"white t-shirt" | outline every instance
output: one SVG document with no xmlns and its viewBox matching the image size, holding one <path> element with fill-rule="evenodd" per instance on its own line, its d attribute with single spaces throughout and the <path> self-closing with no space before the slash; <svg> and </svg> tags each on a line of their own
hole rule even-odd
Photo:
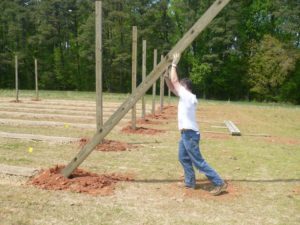
<svg viewBox="0 0 300 225">
<path fill-rule="evenodd" d="M 197 104 L 198 102 L 196 96 L 187 90 L 186 89 L 185 87 L 181 86 L 180 87 L 178 91 L 179 100 L 178 107 L 178 126 L 179 130 L 186 129 L 190 129 L 195 131 L 199 131 L 199 128 L 196 119 L 196 114 Z"/>
</svg>

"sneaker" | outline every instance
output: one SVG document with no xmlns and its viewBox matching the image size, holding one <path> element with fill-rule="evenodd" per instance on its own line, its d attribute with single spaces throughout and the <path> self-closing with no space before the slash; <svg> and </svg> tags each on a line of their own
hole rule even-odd
<svg viewBox="0 0 300 225">
<path fill-rule="evenodd" d="M 226 191 L 226 190 L 228 186 L 228 185 L 225 181 L 223 184 L 219 186 L 215 186 L 210 192 L 210 194 L 215 195 L 213 196 L 217 196 L 219 195 L 225 191 Z"/>
<path fill-rule="evenodd" d="M 181 182 L 177 183 L 177 186 L 180 188 L 193 189 L 195 189 L 195 186 L 189 186 L 184 183 L 184 182 Z"/>
</svg>

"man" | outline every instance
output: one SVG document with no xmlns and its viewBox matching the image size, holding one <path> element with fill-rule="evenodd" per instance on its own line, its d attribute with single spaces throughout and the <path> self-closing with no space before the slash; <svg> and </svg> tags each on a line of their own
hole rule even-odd
<svg viewBox="0 0 300 225">
<path fill-rule="evenodd" d="M 176 53 L 173 56 L 173 60 L 171 68 L 170 77 L 165 76 L 166 82 L 169 88 L 175 95 L 179 96 L 178 113 L 178 127 L 181 133 L 181 139 L 179 143 L 179 160 L 183 167 L 184 171 L 184 178 L 185 176 L 183 187 L 195 189 L 196 183 L 195 174 L 193 166 L 197 168 L 200 172 L 204 173 L 209 180 L 214 184 L 214 188 L 209 192 L 213 195 L 218 195 L 225 191 L 227 187 L 227 183 L 225 183 L 217 173 L 204 159 L 201 154 L 199 146 L 200 136 L 198 125 L 196 121 L 196 114 L 197 100 L 196 96 L 192 92 L 192 83 L 187 77 L 179 81 L 176 69 L 178 63 L 180 59 L 180 54 Z"/>
</svg>

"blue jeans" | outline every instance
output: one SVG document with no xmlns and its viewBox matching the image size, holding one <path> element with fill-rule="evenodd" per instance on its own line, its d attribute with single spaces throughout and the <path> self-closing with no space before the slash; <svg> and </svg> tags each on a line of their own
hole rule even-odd
<svg viewBox="0 0 300 225">
<path fill-rule="evenodd" d="M 200 137 L 200 133 L 192 130 L 186 130 L 181 132 L 181 139 L 179 143 L 179 160 L 183 167 L 185 176 L 185 185 L 191 187 L 195 187 L 196 182 L 194 169 L 193 166 L 206 175 L 206 177 L 216 186 L 221 186 L 224 182 L 214 169 L 205 161 L 201 154 L 199 146 Z"/>
</svg>

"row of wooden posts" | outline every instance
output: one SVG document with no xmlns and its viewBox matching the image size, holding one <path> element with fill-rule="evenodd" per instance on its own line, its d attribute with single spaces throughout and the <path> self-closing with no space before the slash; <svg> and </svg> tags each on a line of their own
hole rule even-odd
<svg viewBox="0 0 300 225">
<path fill-rule="evenodd" d="M 96 112 L 96 116 L 97 129 L 98 131 L 103 124 L 103 113 L 102 80 L 102 52 L 101 27 L 100 25 L 96 27 Z M 133 25 L 132 34 L 132 92 L 136 91 L 137 81 L 137 31 L 137 27 Z M 143 40 L 142 59 L 142 81 L 146 80 L 146 54 L 147 44 L 146 40 Z M 16 102 L 19 102 L 19 92 L 18 61 L 18 57 L 19 56 L 15 55 L 15 78 L 16 98 Z M 35 75 L 35 88 L 36 96 L 35 100 L 39 100 L 38 77 L 38 62 L 36 58 L 34 59 Z M 164 105 L 164 79 L 162 74 L 160 81 L 160 112 L 162 112 Z M 156 106 L 156 81 L 152 88 L 152 114 L 155 114 Z M 132 109 L 132 128 L 136 130 L 136 105 Z M 145 119 L 146 113 L 146 108 L 145 97 L 142 97 L 142 119 Z M 157 66 L 157 49 L 154 49 L 153 69 Z M 170 97 L 170 89 L 168 92 L 169 99 Z M 161 60 L 165 57 L 161 54 Z M 101 22 L 100 18 L 97 20 Z"/>
<path fill-rule="evenodd" d="M 102 1 L 95 1 L 95 18 L 96 46 L 95 50 L 96 68 L 96 117 L 97 131 L 99 131 L 103 125 L 103 108 L 102 85 Z M 132 30 L 132 93 L 134 93 L 136 89 L 137 85 L 137 32 L 137 27 L 133 25 Z M 146 40 L 143 40 L 142 59 L 142 81 L 146 80 L 146 47 L 147 45 Z M 160 111 L 162 112 L 164 104 L 164 79 L 162 74 L 160 81 Z M 155 114 L 156 106 L 156 81 L 152 88 L 152 114 Z M 132 128 L 136 130 L 136 104 L 132 108 Z M 145 99 L 146 98 L 142 97 L 142 119 L 145 119 L 145 114 L 146 108 Z M 154 57 L 153 68 L 157 67 L 157 48 L 154 51 Z M 168 93 L 169 99 L 171 94 L 169 89 Z M 163 55 L 161 55 L 161 60 L 163 59 Z"/>
<path fill-rule="evenodd" d="M 96 27 L 96 46 L 95 50 L 96 66 L 96 118 L 97 131 L 102 128 L 103 122 L 103 107 L 102 84 L 102 1 L 95 1 L 96 21 L 95 20 Z M 137 27 L 133 25 L 132 32 L 132 93 L 136 90 L 137 82 L 137 31 Z M 146 40 L 143 40 L 142 59 L 142 81 L 146 80 L 146 51 L 147 45 Z M 16 98 L 16 102 L 19 102 L 19 88 L 18 65 L 18 57 L 19 56 L 15 55 L 15 80 Z M 164 79 L 162 75 L 160 79 L 160 112 L 162 112 L 164 105 Z M 35 71 L 35 88 L 36 96 L 35 100 L 39 100 L 38 77 L 38 63 L 36 58 L 34 59 Z M 155 114 L 156 106 L 156 81 L 152 88 L 152 114 Z M 132 128 L 136 130 L 136 105 L 134 105 L 132 109 Z M 142 97 L 142 119 L 145 119 L 146 112 L 146 108 L 145 97 Z M 154 49 L 153 70 L 157 65 L 157 49 Z M 171 95 L 170 90 L 168 91 L 169 101 Z M 163 60 L 164 55 L 161 55 L 161 60 Z"/>
<path fill-rule="evenodd" d="M 136 80 L 137 72 L 136 74 L 137 62 L 137 27 L 133 25 L 132 32 L 132 94 L 136 89 Z M 142 80 L 143 82 L 146 78 L 146 57 L 147 41 L 143 39 L 142 46 Z M 162 74 L 160 78 L 160 105 L 159 109 L 161 113 L 162 112 L 164 105 L 164 92 L 165 92 L 164 88 L 165 84 L 163 74 Z M 155 82 L 152 87 L 152 108 L 151 112 L 154 116 L 155 113 L 156 107 L 156 82 Z M 136 107 L 134 106 L 132 110 L 132 128 L 135 129 L 136 127 Z M 146 108 L 145 97 L 142 97 L 142 119 L 145 119 L 145 114 Z M 153 67 L 154 69 L 157 65 L 157 49 L 154 49 L 153 60 Z M 170 90 L 168 90 L 168 95 L 170 100 L 170 94 L 171 96 Z M 163 60 L 164 55 L 161 55 L 161 60 Z"/>
</svg>

